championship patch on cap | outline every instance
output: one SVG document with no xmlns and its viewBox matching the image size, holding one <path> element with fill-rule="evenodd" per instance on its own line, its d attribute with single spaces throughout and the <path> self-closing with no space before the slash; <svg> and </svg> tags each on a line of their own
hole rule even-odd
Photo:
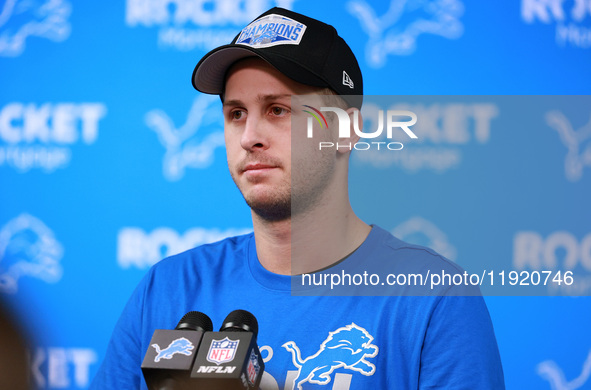
<svg viewBox="0 0 591 390">
<path fill-rule="evenodd" d="M 242 30 L 235 43 L 249 46 L 257 48 L 261 48 L 285 44 L 299 44 L 306 30 L 306 25 L 287 17 L 275 14 L 270 14 L 254 21 Z"/>
</svg>

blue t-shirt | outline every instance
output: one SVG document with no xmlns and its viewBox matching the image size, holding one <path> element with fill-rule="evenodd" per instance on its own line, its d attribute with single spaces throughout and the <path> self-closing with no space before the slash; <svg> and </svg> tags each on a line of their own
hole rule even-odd
<svg viewBox="0 0 591 390">
<path fill-rule="evenodd" d="M 452 296 L 442 287 L 427 296 L 389 296 L 380 289 L 376 295 L 369 294 L 370 289 L 361 290 L 361 295 L 346 294 L 350 290 L 319 287 L 330 294 L 310 294 L 311 288 L 304 288 L 301 295 L 292 294 L 292 283 L 298 278 L 271 273 L 262 267 L 257 257 L 254 236 L 249 234 L 198 247 L 163 260 L 151 268 L 134 292 L 117 323 L 103 363 L 90 389 L 147 389 L 140 367 L 155 329 L 172 329 L 186 312 L 196 310 L 210 315 L 216 330 L 227 314 L 236 309 L 244 309 L 254 314 L 259 324 L 258 344 L 265 362 L 265 371 L 261 385 L 262 390 L 403 389 L 504 389 L 502 366 L 489 314 L 482 296 Z M 363 244 L 345 260 L 322 272 L 342 274 L 343 270 L 374 270 L 427 269 L 460 273 L 461 269 L 429 249 L 402 242 L 375 225 Z M 338 296 L 329 296 L 336 289 Z"/>
</svg>

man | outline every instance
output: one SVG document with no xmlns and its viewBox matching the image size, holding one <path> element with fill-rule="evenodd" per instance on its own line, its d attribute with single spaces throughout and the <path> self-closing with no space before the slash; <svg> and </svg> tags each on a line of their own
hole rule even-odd
<svg viewBox="0 0 591 390">
<path fill-rule="evenodd" d="M 459 273 L 459 268 L 429 249 L 403 243 L 376 226 L 369 226 L 354 214 L 347 195 L 348 150 L 317 151 L 317 141 L 339 141 L 334 117 L 322 133 L 315 124 L 311 140 L 306 137 L 306 115 L 294 95 L 303 95 L 305 106 L 311 109 L 329 104 L 345 109 L 353 121 L 362 101 L 362 75 L 352 51 L 331 26 L 287 10 L 274 8 L 261 15 L 241 32 L 231 44 L 213 50 L 200 61 L 193 74 L 193 85 L 200 91 L 222 96 L 228 164 L 232 177 L 251 209 L 254 233 L 205 245 L 161 261 L 151 269 L 130 299 L 116 327 L 103 364 L 91 389 L 146 388 L 139 366 L 155 329 L 171 329 L 183 314 L 194 309 L 209 314 L 215 324 L 220 324 L 225 315 L 236 308 L 251 311 L 259 321 L 258 343 L 266 365 L 261 389 L 504 389 L 503 375 L 491 321 L 481 296 L 461 296 L 444 288 L 425 296 L 400 289 L 398 296 L 374 295 L 341 289 L 335 297 L 323 286 L 301 286 L 306 274 L 369 272 L 431 269 Z"/>
</svg>

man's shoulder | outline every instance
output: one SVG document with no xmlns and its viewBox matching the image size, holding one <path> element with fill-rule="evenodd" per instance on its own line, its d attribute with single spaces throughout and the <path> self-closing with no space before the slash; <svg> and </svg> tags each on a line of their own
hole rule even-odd
<svg viewBox="0 0 591 390">
<path fill-rule="evenodd" d="M 382 255 L 390 256 L 395 259 L 408 263 L 410 262 L 415 265 L 424 265 L 437 266 L 440 268 L 452 269 L 459 272 L 463 272 L 463 269 L 457 264 L 431 248 L 424 246 L 407 242 L 400 239 L 395 236 L 390 232 L 374 224 L 373 229 L 381 244 L 378 246 Z"/>
<path fill-rule="evenodd" d="M 403 241 L 384 229 L 374 226 L 375 234 L 377 238 L 373 240 L 378 249 L 374 250 L 372 258 L 368 264 L 376 273 L 386 275 L 391 278 L 395 278 L 398 293 L 405 295 L 443 295 L 476 296 L 481 295 L 479 286 L 464 281 L 465 280 L 466 271 L 463 267 L 432 249 L 428 247 Z M 391 291 L 386 289 L 385 293 Z"/>
<path fill-rule="evenodd" d="M 214 266 L 217 262 L 224 261 L 233 258 L 242 258 L 247 255 L 250 243 L 254 238 L 253 232 L 246 234 L 224 238 L 218 241 L 203 244 L 174 255 L 169 256 L 154 265 L 153 269 L 167 268 L 172 267 L 176 268 L 183 264 L 194 264 L 203 262 L 207 262 L 208 266 Z"/>
</svg>

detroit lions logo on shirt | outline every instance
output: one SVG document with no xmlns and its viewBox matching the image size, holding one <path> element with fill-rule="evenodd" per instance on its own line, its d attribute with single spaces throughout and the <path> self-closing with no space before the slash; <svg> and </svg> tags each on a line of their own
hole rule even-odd
<svg viewBox="0 0 591 390">
<path fill-rule="evenodd" d="M 378 353 L 378 346 L 371 344 L 373 337 L 363 328 L 353 323 L 329 333 L 329 337 L 321 343 L 319 351 L 315 354 L 303 360 L 299 349 L 294 341 L 290 341 L 282 345 L 287 351 L 291 352 L 294 365 L 298 368 L 298 373 L 293 383 L 293 389 L 302 390 L 302 384 L 307 382 L 315 384 L 326 385 L 332 381 L 331 375 L 334 370 L 342 367 L 369 376 L 373 375 L 376 369 L 375 365 L 365 359 L 375 357 Z"/>
<path fill-rule="evenodd" d="M 157 351 L 157 355 L 153 361 L 158 362 L 162 359 L 172 359 L 173 356 L 178 353 L 183 354 L 187 356 L 191 355 L 194 348 L 193 344 L 186 338 L 182 337 L 171 342 L 171 344 L 165 349 L 161 350 L 159 344 L 152 344 L 151 346 Z"/>
<path fill-rule="evenodd" d="M 261 48 L 284 44 L 299 44 L 306 30 L 306 25 L 289 18 L 275 14 L 270 14 L 254 21 L 242 30 L 235 44 L 240 44 L 247 45 L 252 47 Z"/>
</svg>

